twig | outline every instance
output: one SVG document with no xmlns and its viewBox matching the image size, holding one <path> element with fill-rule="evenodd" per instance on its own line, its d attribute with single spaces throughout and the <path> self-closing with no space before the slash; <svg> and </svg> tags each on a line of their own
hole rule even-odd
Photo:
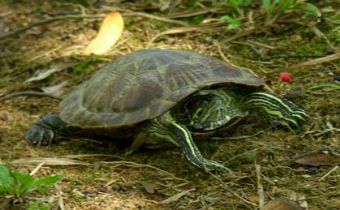
<svg viewBox="0 0 340 210">
<path fill-rule="evenodd" d="M 231 63 L 225 55 L 222 50 L 220 44 L 216 43 L 215 44 L 217 47 L 219 53 L 223 60 L 227 63 Z"/>
<path fill-rule="evenodd" d="M 268 45 L 262 43 L 249 40 L 245 42 L 243 41 L 232 41 L 232 43 L 243 45 L 250 46 L 256 46 L 272 50 L 277 49 L 277 47 L 275 47 Z"/>
<path fill-rule="evenodd" d="M 308 136 L 306 135 L 310 134 L 314 136 L 318 136 L 331 132 L 340 132 L 340 129 L 338 128 L 327 128 L 329 129 L 319 130 L 311 130 L 304 133 L 304 136 Z"/>
<path fill-rule="evenodd" d="M 186 26 L 190 24 L 181 21 L 175 20 L 173 20 L 169 18 L 153 15 L 147 13 L 137 12 L 127 12 L 122 14 L 124 15 L 122 16 L 138 16 L 145 17 L 151 19 L 159 20 L 159 21 L 171 23 L 179 25 Z"/>
<path fill-rule="evenodd" d="M 72 159 L 68 158 L 63 158 L 57 157 L 51 158 L 37 157 L 35 158 L 26 158 L 18 159 L 11 161 L 12 164 L 23 165 L 38 163 L 44 162 L 44 165 L 50 165 L 48 166 L 57 165 L 67 166 L 80 165 L 84 165 L 86 166 L 91 165 L 93 164 L 82 161 Z"/>
<path fill-rule="evenodd" d="M 37 167 L 30 172 L 30 175 L 33 176 L 45 163 L 46 162 L 41 162 Z"/>
<path fill-rule="evenodd" d="M 332 173 L 338 169 L 339 169 L 339 166 L 336 166 L 333 168 L 318 180 L 318 181 L 322 181 L 324 179 Z"/>
<path fill-rule="evenodd" d="M 263 133 L 264 133 L 264 131 L 260 131 L 258 132 L 253 135 L 235 136 L 237 137 L 214 137 L 211 139 L 216 140 L 238 140 L 250 138 L 255 137 Z"/>
<path fill-rule="evenodd" d="M 210 175 L 214 178 L 219 182 L 220 182 L 222 186 L 224 186 L 226 187 L 222 188 L 226 190 L 230 193 L 241 200 L 249 207 L 251 207 L 248 205 L 255 206 L 257 205 L 247 200 L 241 196 L 239 195 L 235 192 L 230 189 L 229 186 L 225 185 L 227 184 L 225 183 L 219 178 L 217 176 L 210 172 Z"/>
<path fill-rule="evenodd" d="M 65 207 L 63 198 L 63 194 L 64 194 L 60 187 L 56 184 L 54 185 L 56 190 L 57 190 L 57 197 L 59 198 L 58 201 L 59 206 L 60 210 L 65 210 Z"/>
<path fill-rule="evenodd" d="M 224 11 L 219 8 L 209 8 L 207 9 L 202 10 L 198 11 L 190 12 L 185 12 L 169 14 L 166 16 L 169 18 L 182 18 L 191 17 L 195 16 L 202 15 L 210 13 L 225 13 L 225 11 Z"/>
<path fill-rule="evenodd" d="M 150 168 L 159 171 L 172 177 L 175 179 L 180 180 L 187 182 L 189 182 L 188 180 L 181 178 L 177 177 L 173 174 L 169 172 L 154 166 L 145 164 L 140 164 L 135 162 L 125 161 L 102 161 L 102 163 L 107 164 L 125 165 L 129 166 L 143 168 L 141 167 Z"/>
<path fill-rule="evenodd" d="M 159 33 L 154 36 L 148 43 L 148 45 L 151 45 L 155 40 L 164 35 L 173 34 L 185 33 L 195 31 L 200 31 L 204 30 L 200 27 L 196 26 L 187 26 L 185 27 L 179 27 L 170 29 Z"/>
<path fill-rule="evenodd" d="M 178 193 L 166 199 L 159 202 L 161 204 L 169 204 L 176 201 L 190 192 L 196 190 L 194 188 L 184 191 Z"/>
<path fill-rule="evenodd" d="M 256 175 L 257 179 L 257 186 L 259 198 L 259 208 L 261 209 L 264 205 L 264 193 L 263 186 L 261 182 L 261 166 L 255 162 Z"/>
<path fill-rule="evenodd" d="M 14 97 L 25 96 L 34 96 L 45 97 L 49 97 L 55 99 L 60 100 L 61 98 L 48 94 L 44 93 L 45 92 L 33 91 L 19 91 L 21 92 L 17 92 L 11 93 L 7 95 L 0 97 L 0 102 L 3 101 L 7 100 Z"/>
<path fill-rule="evenodd" d="M 323 63 L 328 62 L 335 60 L 340 59 L 340 53 L 337 53 L 330 55 L 320 58 L 315 59 L 313 60 L 302 62 L 291 66 L 285 67 L 281 67 L 283 68 L 278 69 L 278 71 L 289 70 L 291 70 L 301 68 L 307 66 L 315 65 Z"/>
<path fill-rule="evenodd" d="M 308 25 L 313 32 L 314 32 L 316 36 L 323 38 L 327 43 L 327 44 L 331 50 L 333 50 L 335 52 L 338 50 L 329 40 L 325 34 L 321 31 L 314 25 L 312 25 L 308 24 Z"/>
<path fill-rule="evenodd" d="M 225 44 L 232 41 L 242 37 L 247 36 L 251 34 L 256 32 L 258 29 L 255 27 L 249 27 L 249 28 L 244 30 L 239 33 L 235 34 L 235 35 L 228 38 L 224 40 L 223 39 L 223 44 Z"/>
</svg>

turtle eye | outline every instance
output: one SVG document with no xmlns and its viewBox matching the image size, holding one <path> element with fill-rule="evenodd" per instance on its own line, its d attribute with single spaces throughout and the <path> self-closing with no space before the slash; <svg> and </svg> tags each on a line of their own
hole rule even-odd
<svg viewBox="0 0 340 210">
<path fill-rule="evenodd" d="M 198 106 L 199 106 L 200 102 L 196 100 L 192 100 L 187 103 L 186 104 L 186 109 L 191 110 Z"/>
</svg>

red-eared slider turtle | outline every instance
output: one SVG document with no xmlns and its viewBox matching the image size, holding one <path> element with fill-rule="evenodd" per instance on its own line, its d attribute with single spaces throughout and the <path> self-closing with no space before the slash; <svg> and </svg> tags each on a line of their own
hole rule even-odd
<svg viewBox="0 0 340 210">
<path fill-rule="evenodd" d="M 206 159 L 200 153 L 192 138 L 191 132 L 205 132 L 212 131 L 230 124 L 235 119 L 245 116 L 250 110 L 257 109 L 261 110 L 272 123 L 290 127 L 296 127 L 307 118 L 306 112 L 288 100 L 263 91 L 264 81 L 245 70 L 231 65 L 215 58 L 188 51 L 152 49 L 153 50 L 142 50 L 119 58 L 94 74 L 91 79 L 83 83 L 68 95 L 60 104 L 60 114 L 45 116 L 28 131 L 27 138 L 31 143 L 38 145 L 48 145 L 59 135 L 63 134 L 70 128 L 91 129 L 97 131 L 112 131 L 112 136 L 116 136 L 119 130 L 130 128 L 135 131 L 128 133 L 135 136 L 135 140 L 132 146 L 135 148 L 144 143 L 156 140 L 164 140 L 180 146 L 187 159 L 196 166 L 206 171 L 225 169 L 223 165 L 215 161 Z"/>
</svg>

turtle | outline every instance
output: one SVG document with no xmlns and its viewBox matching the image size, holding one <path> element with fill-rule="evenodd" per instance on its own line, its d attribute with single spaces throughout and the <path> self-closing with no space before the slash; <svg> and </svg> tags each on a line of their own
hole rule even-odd
<svg viewBox="0 0 340 210">
<path fill-rule="evenodd" d="M 273 94 L 265 90 L 265 81 L 246 69 L 232 65 L 217 58 L 185 50 L 159 49 L 144 49 L 122 56 L 96 72 L 90 79 L 82 83 L 67 95 L 59 104 L 59 113 L 47 115 L 33 125 L 26 135 L 26 139 L 34 145 L 49 145 L 61 136 L 66 134 L 72 129 L 91 130 L 97 133 L 108 133 L 113 137 L 129 137 L 135 140 L 129 145 L 132 150 L 138 149 L 141 145 L 157 142 L 169 142 L 181 148 L 184 155 L 192 164 L 207 172 L 214 171 L 225 171 L 227 168 L 217 161 L 204 158 L 193 140 L 193 133 L 213 132 L 228 126 L 243 118 L 252 112 L 258 110 L 260 114 L 266 116 L 271 124 L 292 128 L 297 128 L 309 118 L 306 111 L 285 98 Z"/>
</svg>

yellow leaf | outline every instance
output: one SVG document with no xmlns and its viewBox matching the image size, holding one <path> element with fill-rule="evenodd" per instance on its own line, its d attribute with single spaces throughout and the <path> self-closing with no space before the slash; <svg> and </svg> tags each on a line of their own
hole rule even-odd
<svg viewBox="0 0 340 210">
<path fill-rule="evenodd" d="M 98 33 L 95 39 L 94 38 L 91 42 L 85 49 L 81 54 L 84 55 L 96 54 L 97 55 L 104 54 L 109 51 L 111 47 L 115 44 L 120 37 L 123 31 L 124 27 L 124 22 L 122 17 L 120 13 L 119 12 L 115 12 L 111 14 L 107 16 L 106 16 L 101 25 Z"/>
</svg>

